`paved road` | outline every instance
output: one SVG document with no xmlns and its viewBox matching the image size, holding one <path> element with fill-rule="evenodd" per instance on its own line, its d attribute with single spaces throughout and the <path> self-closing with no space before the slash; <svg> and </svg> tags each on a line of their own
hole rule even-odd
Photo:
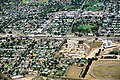
<svg viewBox="0 0 120 80">
<path fill-rule="evenodd" d="M 24 36 L 28 36 L 38 39 L 43 39 L 41 38 L 46 39 L 68 39 L 81 40 L 94 40 L 96 38 L 94 37 L 84 37 L 70 36 L 50 36 L 43 34 L 39 34 L 41 35 L 26 35 Z M 106 39 L 113 40 L 120 40 L 120 37 L 106 37 L 102 36 L 97 38 L 99 39 L 97 40 L 102 40 Z M 0 34 L 1 37 L 7 37 L 8 34 L 4 35 L 5 34 Z M 13 33 L 13 35 L 17 37 L 17 35 L 14 35 Z"/>
<path fill-rule="evenodd" d="M 95 40 L 95 37 L 84 37 L 70 36 L 55 36 L 49 37 L 45 35 L 39 36 L 40 35 L 35 35 L 34 38 L 41 39 L 42 38 L 55 39 L 68 39 L 81 40 Z M 106 39 L 113 40 L 120 40 L 120 37 L 107 37 L 109 38 L 105 37 L 98 37 L 98 40 L 102 40 Z"/>
<path fill-rule="evenodd" d="M 35 39 L 57 39 L 61 40 L 65 39 L 78 40 L 84 40 L 82 41 L 89 40 L 94 40 L 94 38 L 92 37 L 83 37 L 71 36 L 54 36 L 50 37 L 46 36 L 34 36 Z"/>
<path fill-rule="evenodd" d="M 50 36 L 43 34 L 39 34 L 41 35 L 22 35 L 24 36 L 28 36 L 32 37 L 36 39 L 67 39 L 80 40 L 88 40 L 86 41 L 91 40 L 95 40 L 95 37 L 84 37 L 70 36 L 65 35 L 67 36 Z M 111 40 L 120 40 L 120 37 L 108 37 L 100 36 L 102 37 L 97 37 L 99 41 L 100 40 L 108 39 Z M 0 34 L 1 37 L 7 37 L 8 34 L 4 35 L 5 34 Z M 18 36 L 16 35 L 12 34 L 16 37 Z"/>
</svg>

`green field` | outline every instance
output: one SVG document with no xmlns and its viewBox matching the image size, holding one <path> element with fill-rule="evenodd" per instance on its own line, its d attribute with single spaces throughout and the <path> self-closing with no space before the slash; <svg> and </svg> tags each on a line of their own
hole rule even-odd
<svg viewBox="0 0 120 80">
<path fill-rule="evenodd" d="M 23 4 L 28 3 L 31 1 L 29 0 L 22 0 L 22 2 Z"/>
<path fill-rule="evenodd" d="M 81 25 L 76 28 L 79 30 L 85 31 L 88 30 L 90 31 L 91 29 L 95 27 L 96 26 L 88 25 Z"/>
<path fill-rule="evenodd" d="M 37 0 L 40 2 L 48 2 L 48 0 Z"/>
<path fill-rule="evenodd" d="M 91 6 L 92 7 L 88 7 L 87 10 L 92 11 L 100 11 L 101 9 L 101 7 Z"/>
<path fill-rule="evenodd" d="M 91 11 L 101 11 L 102 10 L 102 6 L 103 6 L 102 2 L 96 2 L 90 1 L 84 6 L 86 6 L 86 10 Z"/>
<path fill-rule="evenodd" d="M 117 61 L 113 60 L 101 60 L 97 61 L 95 65 L 93 67 L 91 71 L 91 75 L 96 78 L 99 79 L 105 79 L 103 80 L 109 79 L 113 79 L 111 80 L 116 79 L 120 79 L 120 73 L 119 75 L 120 69 L 120 61 L 118 60 L 119 61 L 115 60 Z"/>
</svg>

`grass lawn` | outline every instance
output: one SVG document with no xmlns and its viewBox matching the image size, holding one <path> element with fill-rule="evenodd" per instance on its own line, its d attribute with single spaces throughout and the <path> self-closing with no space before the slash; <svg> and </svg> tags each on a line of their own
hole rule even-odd
<svg viewBox="0 0 120 80">
<path fill-rule="evenodd" d="M 103 42 L 94 42 L 91 46 L 91 48 L 101 47 L 102 43 Z"/>
<path fill-rule="evenodd" d="M 88 25 L 81 25 L 76 28 L 79 30 L 84 30 L 85 31 L 86 30 L 90 30 L 96 26 Z"/>
<path fill-rule="evenodd" d="M 102 7 L 101 9 L 102 2 L 95 2 L 91 1 L 93 2 L 89 2 L 85 5 L 87 6 L 86 9 L 86 10 L 93 11 L 101 11 Z M 99 5 L 101 6 L 98 6 Z"/>
<path fill-rule="evenodd" d="M 83 67 L 78 67 L 73 65 L 69 67 L 68 72 L 64 75 L 68 75 L 66 77 L 79 78 L 79 76 L 81 72 Z"/>
<path fill-rule="evenodd" d="M 74 9 L 75 7 L 76 6 L 69 5 L 65 5 L 64 8 L 66 10 Z"/>
<path fill-rule="evenodd" d="M 23 4 L 28 3 L 31 1 L 29 0 L 22 0 L 22 2 Z"/>
<path fill-rule="evenodd" d="M 104 78 L 104 80 L 109 79 L 120 79 L 120 73 L 119 75 L 120 69 L 120 60 L 116 61 L 118 60 L 114 61 L 116 60 L 101 60 L 97 61 L 95 65 L 94 65 L 92 69 L 92 73 L 93 77 L 95 77 L 99 79 L 100 78 Z"/>
<path fill-rule="evenodd" d="M 48 2 L 48 0 L 37 0 L 40 2 Z"/>
<path fill-rule="evenodd" d="M 101 9 L 101 7 L 91 6 L 92 7 L 88 7 L 87 10 L 92 11 L 100 11 Z"/>
</svg>

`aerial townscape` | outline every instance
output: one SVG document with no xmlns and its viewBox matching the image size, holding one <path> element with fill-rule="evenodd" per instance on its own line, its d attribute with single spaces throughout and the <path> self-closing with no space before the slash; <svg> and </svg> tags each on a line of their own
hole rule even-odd
<svg viewBox="0 0 120 80">
<path fill-rule="evenodd" d="M 0 80 L 120 80 L 120 0 L 0 0 Z"/>
</svg>

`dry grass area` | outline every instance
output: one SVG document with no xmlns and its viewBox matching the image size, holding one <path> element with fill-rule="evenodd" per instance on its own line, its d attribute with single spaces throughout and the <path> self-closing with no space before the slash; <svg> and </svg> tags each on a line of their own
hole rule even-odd
<svg viewBox="0 0 120 80">
<path fill-rule="evenodd" d="M 107 65 L 111 64 L 115 64 L 120 63 L 120 60 L 98 60 L 97 62 L 96 60 L 96 65 L 99 64 L 107 64 Z"/>
<path fill-rule="evenodd" d="M 101 46 L 103 42 L 94 42 L 91 46 L 91 48 L 94 48 L 101 47 Z"/>
<path fill-rule="evenodd" d="M 95 64 L 92 68 L 90 72 L 90 74 L 94 77 L 98 79 L 105 79 L 103 80 L 109 79 L 113 79 L 111 80 L 116 79 L 120 80 L 118 79 L 120 79 L 120 73 L 119 75 L 120 69 L 120 60 L 100 60 L 95 63 Z"/>
<path fill-rule="evenodd" d="M 0 72 L 0 80 L 12 80 L 10 79 L 5 75 Z"/>
<path fill-rule="evenodd" d="M 80 67 L 73 65 L 71 67 L 70 65 L 68 72 L 64 75 L 66 75 L 66 77 L 79 78 L 79 76 L 81 72 L 83 67 Z"/>
<path fill-rule="evenodd" d="M 55 58 L 63 58 L 65 56 L 63 54 L 57 53 L 56 55 L 55 53 Z"/>
<path fill-rule="evenodd" d="M 96 79 L 93 77 L 90 76 L 92 75 L 87 74 L 85 77 L 86 80 L 99 80 L 97 79 Z"/>
</svg>

